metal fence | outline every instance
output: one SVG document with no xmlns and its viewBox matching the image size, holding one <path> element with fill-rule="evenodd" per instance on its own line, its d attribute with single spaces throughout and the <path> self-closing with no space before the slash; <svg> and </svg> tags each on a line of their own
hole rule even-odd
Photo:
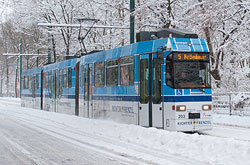
<svg viewBox="0 0 250 165">
<path fill-rule="evenodd" d="M 235 115 L 246 116 L 250 116 L 250 92 L 230 92 L 228 93 L 214 93 L 212 97 L 213 97 L 213 107 L 214 113 L 223 114 Z"/>
</svg>

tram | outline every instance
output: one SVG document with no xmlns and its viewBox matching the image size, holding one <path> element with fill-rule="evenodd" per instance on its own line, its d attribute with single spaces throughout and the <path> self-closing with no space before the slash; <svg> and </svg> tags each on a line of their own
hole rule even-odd
<svg viewBox="0 0 250 165">
<path fill-rule="evenodd" d="M 27 80 L 37 84 L 38 91 L 29 86 L 28 93 L 26 88 L 22 88 L 22 106 L 27 106 L 24 102 L 30 97 L 34 97 L 29 93 L 34 93 L 41 99 L 31 100 L 39 103 L 40 109 L 49 111 L 58 112 L 75 115 L 88 118 L 103 119 L 110 119 L 121 123 L 134 124 L 146 127 L 154 127 L 167 130 L 176 131 L 197 131 L 201 130 L 212 129 L 212 97 L 209 58 L 209 51 L 205 40 L 198 38 L 197 34 L 174 29 L 169 29 L 156 32 L 142 32 L 137 35 L 137 42 L 133 44 L 104 51 L 93 53 L 82 57 L 47 65 L 38 69 L 25 70 L 22 74 L 22 84 L 26 83 L 26 77 L 31 77 Z M 158 39 L 151 39 L 154 34 Z"/>
</svg>

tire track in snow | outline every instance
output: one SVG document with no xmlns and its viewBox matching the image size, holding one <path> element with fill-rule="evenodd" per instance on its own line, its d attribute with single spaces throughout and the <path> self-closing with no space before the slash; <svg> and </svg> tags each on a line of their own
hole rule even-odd
<svg viewBox="0 0 250 165">
<path fill-rule="evenodd" d="M 63 139 L 71 142 L 72 143 L 76 143 L 79 145 L 86 145 L 94 149 L 98 149 L 99 152 L 103 152 L 105 153 L 109 152 L 122 157 L 136 162 L 142 164 L 166 164 L 167 161 L 170 164 L 185 164 L 200 165 L 205 163 L 203 162 L 199 162 L 191 161 L 181 157 L 165 153 L 161 151 L 154 150 L 147 148 L 134 144 L 122 142 L 117 140 L 113 138 L 93 136 L 93 135 L 87 133 L 72 131 L 69 126 L 66 127 L 60 123 L 56 123 L 62 125 L 61 127 L 56 126 L 53 121 L 44 119 L 47 122 L 38 123 L 36 122 L 40 120 L 33 120 L 25 118 L 22 119 L 18 118 L 23 122 L 27 122 L 29 127 L 33 127 L 34 129 L 38 129 L 52 135 Z M 146 160 L 145 157 L 150 157 L 150 159 Z M 50 130 L 50 127 L 53 127 L 53 130 Z M 72 134 L 69 136 L 65 134 Z M 93 145 L 98 143 L 100 145 Z M 52 122 L 50 125 L 48 122 Z M 90 141 L 93 143 L 87 143 Z M 128 148 L 130 151 L 128 154 Z M 131 153 L 135 153 L 135 157 L 133 154 Z M 32 117 L 37 117 L 36 115 Z M 102 142 L 102 144 L 99 143 Z"/>
<path fill-rule="evenodd" d="M 22 153 L 29 159 L 32 164 L 39 165 L 47 165 L 49 164 L 45 162 L 37 156 L 27 150 L 22 146 L 18 144 L 15 140 L 10 137 L 5 133 L 2 130 L 1 134 L 2 134 L 1 138 L 3 139 L 9 144 Z"/>
</svg>

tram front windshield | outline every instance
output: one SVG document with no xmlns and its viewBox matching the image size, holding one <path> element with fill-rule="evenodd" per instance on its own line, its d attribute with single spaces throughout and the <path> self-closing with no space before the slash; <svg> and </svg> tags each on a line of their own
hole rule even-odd
<svg viewBox="0 0 250 165">
<path fill-rule="evenodd" d="M 177 53 L 172 55 L 167 58 L 166 68 L 167 72 L 166 73 L 167 85 L 177 89 L 184 88 L 211 88 L 211 83 L 209 71 L 209 67 L 208 54 L 187 54 L 183 54 Z"/>
</svg>

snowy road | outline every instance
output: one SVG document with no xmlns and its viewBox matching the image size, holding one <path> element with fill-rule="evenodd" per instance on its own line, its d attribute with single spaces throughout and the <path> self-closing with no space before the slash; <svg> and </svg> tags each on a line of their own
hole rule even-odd
<svg viewBox="0 0 250 165">
<path fill-rule="evenodd" d="M 128 164 L 126 163 L 120 163 L 126 161 L 119 161 L 119 159 L 113 158 L 109 155 L 101 153 L 96 152 L 85 147 L 81 147 L 80 145 L 73 145 L 64 140 L 60 139 L 38 130 L 31 127 L 22 122 L 11 119 L 4 117 L 1 113 L 0 118 L 1 122 L 0 123 L 0 164 L 11 164 L 30 165 L 37 164 L 41 165 L 74 164 L 98 164 L 101 162 L 104 164 Z"/>
<path fill-rule="evenodd" d="M 30 109 L 20 107 L 20 102 L 15 99 L 13 100 L 4 98 L 0 98 L 0 164 L 36 164 L 40 165 L 47 164 L 118 164 L 169 164 L 173 165 L 180 164 L 188 165 L 209 164 L 246 164 L 250 163 L 249 159 L 250 153 L 250 129 L 246 128 L 235 128 L 227 126 L 215 126 L 215 129 L 206 133 L 212 136 L 193 134 L 187 134 L 154 129 L 155 128 L 145 128 L 137 126 L 114 123 L 109 121 L 105 121 L 88 119 L 67 115 Z"/>
</svg>

